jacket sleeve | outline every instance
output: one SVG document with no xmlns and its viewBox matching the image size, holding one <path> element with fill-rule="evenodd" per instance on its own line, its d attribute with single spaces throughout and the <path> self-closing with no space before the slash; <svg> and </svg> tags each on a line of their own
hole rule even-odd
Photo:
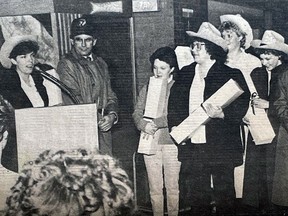
<svg viewBox="0 0 288 216">
<path fill-rule="evenodd" d="M 145 131 L 145 128 L 148 122 L 149 121 L 147 121 L 143 119 L 146 102 L 147 92 L 147 85 L 146 85 L 142 87 L 137 98 L 137 102 L 134 108 L 134 111 L 132 115 L 134 122 L 138 130 L 143 131 Z"/>
<path fill-rule="evenodd" d="M 153 119 L 154 124 L 155 123 L 158 128 L 167 128 L 168 126 L 167 120 L 167 116 L 161 116 L 161 117 Z"/>
<path fill-rule="evenodd" d="M 100 57 L 97 57 L 97 59 L 98 63 L 104 72 L 105 74 L 105 81 L 107 89 L 107 102 L 105 108 L 105 114 L 113 113 L 116 115 L 117 115 L 118 109 L 118 99 L 116 94 L 113 90 L 111 86 L 111 81 L 109 73 L 108 66 L 104 60 Z"/>
<path fill-rule="evenodd" d="M 184 120 L 189 116 L 189 97 L 191 84 L 194 77 L 194 70 L 196 62 L 192 64 L 184 67 L 178 72 L 176 77 L 175 78 L 175 82 L 172 87 L 170 91 L 170 96 L 168 102 L 168 125 L 170 131 L 174 126 L 177 126 Z"/>
<path fill-rule="evenodd" d="M 74 68 L 73 64 L 67 59 L 65 58 L 61 60 L 60 60 L 57 67 L 57 72 L 59 75 L 60 80 L 68 87 L 70 91 L 72 91 L 80 102 L 80 103 L 84 103 L 83 97 L 81 95 L 81 91 L 79 85 L 77 81 L 76 74 L 74 74 L 78 71 Z M 72 100 L 69 96 L 64 93 L 63 94 L 63 100 L 64 104 L 68 105 L 70 104 L 74 104 Z"/>
<path fill-rule="evenodd" d="M 279 117 L 282 124 L 288 132 L 288 71 L 287 71 L 283 73 L 278 82 L 279 82 L 279 88 L 277 93 L 277 97 L 273 105 L 271 106 L 270 104 L 269 110 L 273 109 L 275 109 L 275 114 Z M 273 107 L 274 104 L 274 108 Z"/>
<path fill-rule="evenodd" d="M 250 92 L 244 77 L 239 69 L 233 69 L 231 70 L 233 71 L 229 72 L 232 76 L 231 77 L 233 80 L 237 82 L 237 83 L 244 92 L 234 101 L 228 106 L 227 107 L 223 109 L 224 115 L 224 120 L 229 123 L 232 124 L 241 124 L 243 118 L 247 112 L 249 106 L 250 96 Z"/>
<path fill-rule="evenodd" d="M 110 80 L 110 76 L 108 74 L 108 79 L 106 81 L 108 93 L 107 96 L 107 103 L 105 109 L 107 114 L 110 113 L 115 113 L 117 116 L 118 108 L 118 99 L 116 94 L 112 89 Z"/>
</svg>

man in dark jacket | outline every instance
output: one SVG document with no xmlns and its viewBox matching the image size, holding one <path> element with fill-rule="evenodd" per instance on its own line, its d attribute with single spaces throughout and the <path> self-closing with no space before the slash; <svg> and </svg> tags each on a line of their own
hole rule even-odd
<svg viewBox="0 0 288 216">
<path fill-rule="evenodd" d="M 195 62 L 190 65 L 185 67 L 179 72 L 179 76 L 175 78 L 175 83 L 171 90 L 168 111 L 168 122 L 170 129 L 178 125 L 202 104 L 206 100 L 225 84 L 228 80 L 232 79 L 237 82 L 244 92 L 244 93 L 235 100 L 228 106 L 224 108 L 211 104 L 207 104 L 205 110 L 210 119 L 205 125 L 201 125 L 191 137 L 178 145 L 179 151 L 178 159 L 182 162 L 180 176 L 180 198 L 184 196 L 188 205 L 192 206 L 192 215 L 205 215 L 209 213 L 213 194 L 216 202 L 217 210 L 220 214 L 233 212 L 235 196 L 234 181 L 234 167 L 242 164 L 243 153 L 239 127 L 248 107 L 250 93 L 244 78 L 240 70 L 230 68 L 224 64 L 227 48 L 225 41 L 221 38 L 221 34 L 214 26 L 209 23 L 205 22 L 200 27 L 197 33 L 189 31 L 187 33 L 192 39 L 190 45 Z M 213 181 L 213 193 L 211 191 L 211 176 Z"/>
</svg>

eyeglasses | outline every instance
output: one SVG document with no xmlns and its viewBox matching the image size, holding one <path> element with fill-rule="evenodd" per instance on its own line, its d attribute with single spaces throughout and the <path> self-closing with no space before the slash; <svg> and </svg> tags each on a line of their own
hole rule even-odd
<svg viewBox="0 0 288 216">
<path fill-rule="evenodd" d="M 199 51 L 200 51 L 203 45 L 205 45 L 205 43 L 197 42 L 192 44 L 191 43 L 190 48 L 193 50 L 196 46 L 196 50 Z"/>
</svg>

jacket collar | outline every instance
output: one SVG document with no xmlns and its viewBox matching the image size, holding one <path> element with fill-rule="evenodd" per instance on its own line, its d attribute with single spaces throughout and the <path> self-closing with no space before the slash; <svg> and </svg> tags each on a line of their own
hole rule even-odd
<svg viewBox="0 0 288 216">
<path fill-rule="evenodd" d="M 71 52 L 72 56 L 81 62 L 84 62 L 82 61 L 86 62 L 86 61 L 85 57 L 82 56 L 77 53 L 74 47 L 71 49 Z M 91 53 L 93 61 L 94 59 L 95 61 L 96 57 L 95 54 Z"/>
</svg>

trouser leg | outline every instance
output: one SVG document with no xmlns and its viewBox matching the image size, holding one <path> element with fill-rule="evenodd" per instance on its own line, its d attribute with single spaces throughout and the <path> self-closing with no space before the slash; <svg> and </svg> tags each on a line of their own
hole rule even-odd
<svg viewBox="0 0 288 216">
<path fill-rule="evenodd" d="M 150 195 L 151 202 L 154 216 L 163 216 L 164 214 L 164 207 L 163 186 L 163 178 L 162 157 L 162 153 L 159 149 L 159 151 L 157 151 L 155 155 L 144 155 L 144 159 L 147 172 L 149 185 Z"/>
<path fill-rule="evenodd" d="M 236 197 L 234 185 L 234 166 L 229 164 L 227 165 L 212 165 L 211 169 L 212 169 L 213 182 L 214 186 L 214 191 L 216 202 L 217 208 L 217 212 L 221 215 L 230 214 L 228 215 L 233 215 L 234 213 L 235 205 L 234 207 Z"/>
<path fill-rule="evenodd" d="M 164 178 L 167 197 L 167 206 L 168 216 L 176 216 L 178 215 L 179 207 L 179 175 L 181 163 L 178 160 L 178 149 L 176 145 L 163 145 L 162 149 L 163 155 L 163 159 L 162 157 L 164 169 Z"/>
</svg>

